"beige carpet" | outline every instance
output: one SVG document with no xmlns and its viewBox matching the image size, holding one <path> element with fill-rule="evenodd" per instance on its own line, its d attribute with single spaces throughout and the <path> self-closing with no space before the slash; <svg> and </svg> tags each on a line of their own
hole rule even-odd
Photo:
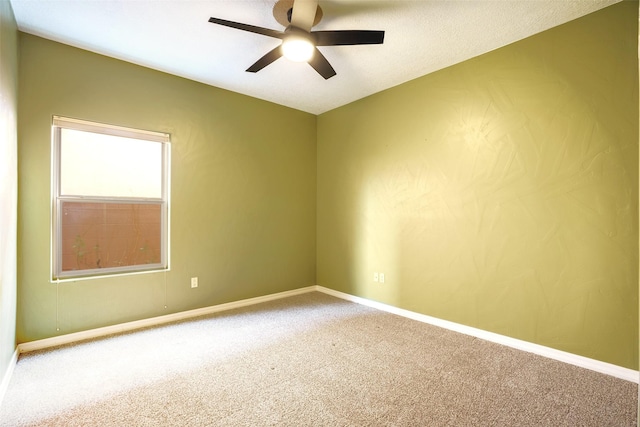
<svg viewBox="0 0 640 427">
<path fill-rule="evenodd" d="M 0 411 L 1 426 L 599 426 L 636 426 L 637 390 L 636 384 L 477 339 L 317 293 L 311 293 L 193 320 L 21 356 Z"/>
</svg>

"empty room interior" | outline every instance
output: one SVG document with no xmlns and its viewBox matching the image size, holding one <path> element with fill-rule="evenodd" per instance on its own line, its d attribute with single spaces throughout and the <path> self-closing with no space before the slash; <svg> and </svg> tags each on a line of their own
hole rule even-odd
<svg viewBox="0 0 640 427">
<path fill-rule="evenodd" d="M 276 1 L 225 2 L 217 0 L 193 28 L 249 48 L 252 54 L 199 52 L 230 80 L 219 84 L 136 61 L 135 50 L 149 46 L 113 31 L 100 34 L 132 48 L 124 55 L 82 40 L 65 39 L 28 24 L 27 15 L 46 1 L 0 0 L 0 374 L 0 403 L 6 404 L 30 354 L 78 346 L 85 340 L 191 316 L 263 302 L 274 310 L 289 297 L 315 305 L 345 303 L 386 314 L 517 347 L 519 352 L 543 354 L 626 383 L 637 389 L 639 362 L 639 209 L 638 1 L 603 1 L 594 11 L 439 68 L 419 70 L 417 76 L 373 90 L 376 80 L 349 62 L 350 54 L 374 55 L 394 43 L 410 47 L 383 61 L 390 69 L 411 61 L 410 49 L 429 50 L 420 40 L 395 40 L 390 20 L 402 15 L 393 7 L 412 2 L 320 1 L 324 14 L 317 28 L 386 30 L 381 46 L 319 47 L 338 72 L 327 79 L 317 67 L 279 60 L 254 74 L 244 69 L 270 49 L 260 46 L 263 37 L 206 22 L 212 16 L 277 28 L 272 15 L 261 21 L 253 13 L 224 15 L 224 8 L 261 7 L 269 13 Z M 115 260 L 121 249 L 93 241 L 77 227 L 66 236 L 66 216 L 83 217 L 91 209 L 64 194 L 67 164 L 58 155 L 71 150 L 65 135 L 95 129 L 115 134 L 120 130 L 139 130 L 142 139 L 157 138 L 163 179 L 156 202 L 143 201 L 160 230 L 157 241 L 136 241 L 134 261 Z M 409 416 L 422 402 L 418 399 L 401 415 L 362 414 L 350 425 L 412 425 Z M 448 7 L 477 8 L 501 2 L 424 1 L 441 22 Z M 337 409 L 317 425 L 346 425 L 347 409 Z M 355 7 L 368 7 L 376 26 L 362 28 Z M 263 425 L 303 425 L 308 419 L 283 416 Z M 312 329 L 324 319 L 312 309 L 309 320 L 291 320 Z M 144 154 L 114 176 L 144 169 Z M 111 1 L 110 14 L 127 15 L 127 1 Z M 349 100 L 341 82 L 350 77 L 350 86 L 362 91 Z M 333 345 L 355 353 L 348 340 L 337 336 Z M 61 27 L 66 25 L 61 15 L 45 14 Z M 265 94 L 271 83 L 279 87 L 274 99 Z M 330 20 L 335 11 L 344 13 L 344 20 Z M 451 418 L 435 425 L 462 425 Z M 123 239 L 140 230 L 135 224 Z M 154 49 L 162 56 L 162 39 Z M 464 31 L 455 26 L 450 37 Z"/>
</svg>

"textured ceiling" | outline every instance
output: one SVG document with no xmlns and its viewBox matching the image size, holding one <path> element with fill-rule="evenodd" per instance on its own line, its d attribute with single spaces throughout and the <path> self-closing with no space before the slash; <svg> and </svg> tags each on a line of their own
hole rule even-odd
<svg viewBox="0 0 640 427">
<path fill-rule="evenodd" d="M 319 47 L 338 74 L 325 82 L 307 63 L 294 63 L 282 58 L 256 74 L 243 71 L 278 44 L 280 40 L 208 23 L 209 16 L 282 30 L 272 13 L 274 0 L 10 0 L 20 30 L 77 47 L 308 112 L 318 114 L 407 81 L 479 55 L 613 4 L 620 0 L 387 0 L 319 0 L 325 16 L 313 30 L 342 30 L 347 29 L 386 30 L 384 45 Z"/>
</svg>

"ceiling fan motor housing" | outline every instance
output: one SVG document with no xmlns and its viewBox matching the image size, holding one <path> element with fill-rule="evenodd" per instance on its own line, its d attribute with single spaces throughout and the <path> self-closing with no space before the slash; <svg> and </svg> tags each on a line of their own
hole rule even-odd
<svg viewBox="0 0 640 427">
<path fill-rule="evenodd" d="M 293 11 L 294 0 L 280 0 L 276 2 L 273 8 L 273 15 L 277 22 L 281 24 L 285 28 L 290 25 Z M 313 22 L 313 26 L 316 26 L 321 20 L 323 16 L 323 12 L 320 6 L 318 5 L 316 10 L 316 14 Z"/>
</svg>

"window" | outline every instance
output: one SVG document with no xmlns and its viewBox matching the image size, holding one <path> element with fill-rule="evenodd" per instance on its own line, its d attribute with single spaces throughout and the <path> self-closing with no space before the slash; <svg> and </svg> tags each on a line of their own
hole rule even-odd
<svg viewBox="0 0 640 427">
<path fill-rule="evenodd" d="M 54 280 L 103 275 L 168 269 L 169 163 L 170 152 L 169 135 L 165 134 L 106 125 L 55 116 L 53 120 L 52 179 L 52 276 Z"/>
</svg>

